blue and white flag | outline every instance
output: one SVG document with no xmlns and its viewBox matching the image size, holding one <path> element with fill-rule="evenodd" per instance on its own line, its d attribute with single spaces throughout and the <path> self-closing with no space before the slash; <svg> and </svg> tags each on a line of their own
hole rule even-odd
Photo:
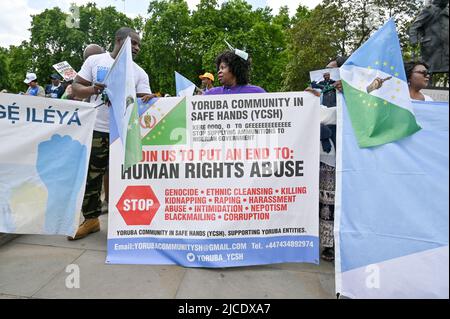
<svg viewBox="0 0 450 319">
<path fill-rule="evenodd" d="M 341 98 L 342 108 L 338 107 L 336 199 L 335 226 L 336 254 L 336 292 L 351 298 L 449 298 L 449 292 L 449 185 L 449 117 L 448 103 L 428 102 L 413 103 L 413 109 L 422 126 L 419 132 L 396 142 L 377 147 L 360 149 L 352 129 L 347 107 Z"/>
<path fill-rule="evenodd" d="M 391 19 L 367 40 L 359 49 L 354 52 L 340 69 L 340 73 L 344 94 L 353 128 L 360 147 L 370 147 L 392 142 L 413 134 L 420 130 L 412 110 L 408 87 L 406 79 L 400 46 L 394 21 Z"/>
<path fill-rule="evenodd" d="M 196 87 L 194 83 L 189 80 L 177 72 L 175 71 L 176 91 L 177 96 L 183 97 L 186 96 L 192 96 L 194 92 Z"/>
<path fill-rule="evenodd" d="M 137 101 L 135 81 L 131 47 L 131 38 L 127 37 L 113 64 L 105 82 L 106 86 L 105 90 L 111 103 L 111 121 L 110 126 L 118 132 L 124 148 L 124 169 L 128 168 L 141 161 L 142 157 L 142 147 L 139 123 L 139 110 Z"/>
</svg>

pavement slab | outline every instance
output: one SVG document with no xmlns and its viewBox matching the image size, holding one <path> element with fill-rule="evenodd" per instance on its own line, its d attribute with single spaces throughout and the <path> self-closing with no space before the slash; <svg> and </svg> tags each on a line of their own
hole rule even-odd
<svg viewBox="0 0 450 319">
<path fill-rule="evenodd" d="M 14 240 L 18 243 L 41 245 L 46 246 L 61 247 L 79 249 L 98 250 L 103 251 L 107 251 L 107 215 L 101 215 L 99 218 L 101 227 L 100 231 L 96 233 L 91 234 L 83 239 L 72 241 L 67 240 L 67 236 L 60 236 L 38 235 L 23 235 Z"/>
<path fill-rule="evenodd" d="M 237 299 L 250 299 L 254 298 L 261 299 L 292 299 L 315 298 L 334 298 L 334 287 L 330 280 L 334 281 L 331 275 L 327 277 L 319 273 L 298 271 L 292 271 L 276 269 L 265 266 L 259 266 L 257 267 L 247 267 L 228 269 L 206 270 L 208 269 L 191 269 L 187 270 L 176 297 L 182 299 L 189 298 L 207 299 L 211 298 L 218 299 L 236 298 Z"/>
<path fill-rule="evenodd" d="M 107 299 L 124 298 L 138 299 L 142 298 L 159 299 L 169 299 L 174 298 L 186 270 L 182 267 L 174 266 L 130 265 L 115 265 L 105 264 L 106 253 L 99 251 L 87 251 L 72 264 L 78 265 L 80 277 L 80 288 L 66 288 L 66 278 L 70 275 L 67 273 L 61 273 L 52 280 L 38 292 L 33 296 L 37 298 L 78 298 L 82 299 L 89 298 Z"/>
<path fill-rule="evenodd" d="M 23 235 L 0 247 L 0 299 L 33 298 L 62 298 L 73 299 L 94 298 L 103 299 L 110 298 L 187 299 L 262 299 L 271 298 L 276 299 L 335 298 L 334 263 L 321 261 L 319 265 L 304 263 L 286 263 L 245 267 L 212 269 L 202 268 L 188 268 L 172 265 L 113 265 L 105 263 L 107 242 L 107 215 L 100 216 L 101 231 L 77 241 L 68 241 L 65 236 Z M 67 288 L 66 281 L 73 273 L 65 270 L 68 265 L 78 266 L 80 277 L 80 288 Z"/>
<path fill-rule="evenodd" d="M 71 264 L 75 260 L 84 252 L 84 250 L 32 245 L 16 243 L 13 241 L 0 247 L 0 293 L 25 297 L 30 297 L 47 283 L 54 277 L 65 270 L 67 265 Z"/>
</svg>

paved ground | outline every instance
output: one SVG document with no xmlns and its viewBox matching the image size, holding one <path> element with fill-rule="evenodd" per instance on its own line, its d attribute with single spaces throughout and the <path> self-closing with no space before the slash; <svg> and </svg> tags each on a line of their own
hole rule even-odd
<svg viewBox="0 0 450 319">
<path fill-rule="evenodd" d="M 0 247 L 0 299 L 35 298 L 156 298 L 171 299 L 175 298 L 224 299 L 228 298 L 245 299 L 258 298 L 288 299 L 317 298 L 335 298 L 334 287 L 334 264 L 322 261 L 320 266 L 294 263 L 223 269 L 194 269 L 175 266 L 123 265 L 106 265 L 106 243 L 107 215 L 101 215 L 102 230 L 81 240 L 72 242 L 61 236 L 23 235 Z M 73 275 L 73 271 L 66 272 L 67 266 L 73 264 L 78 265 L 80 272 L 80 288 L 66 288 L 67 277 Z"/>
</svg>

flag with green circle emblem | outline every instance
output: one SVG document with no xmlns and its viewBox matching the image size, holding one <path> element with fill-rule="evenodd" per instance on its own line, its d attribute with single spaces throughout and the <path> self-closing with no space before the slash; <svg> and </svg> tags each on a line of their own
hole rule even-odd
<svg viewBox="0 0 450 319">
<path fill-rule="evenodd" d="M 145 111 L 140 118 L 141 132 L 143 137 L 142 140 L 142 145 L 182 145 L 186 144 L 186 98 L 164 98 L 159 100 Z"/>
</svg>

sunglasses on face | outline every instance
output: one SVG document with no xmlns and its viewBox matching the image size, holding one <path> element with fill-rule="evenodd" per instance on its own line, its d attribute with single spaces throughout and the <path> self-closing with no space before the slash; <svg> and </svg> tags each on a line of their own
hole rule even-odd
<svg viewBox="0 0 450 319">
<path fill-rule="evenodd" d="M 413 73 L 419 73 L 423 75 L 424 77 L 429 76 L 431 76 L 431 73 L 427 70 L 424 70 L 420 71 L 413 71 Z"/>
</svg>

